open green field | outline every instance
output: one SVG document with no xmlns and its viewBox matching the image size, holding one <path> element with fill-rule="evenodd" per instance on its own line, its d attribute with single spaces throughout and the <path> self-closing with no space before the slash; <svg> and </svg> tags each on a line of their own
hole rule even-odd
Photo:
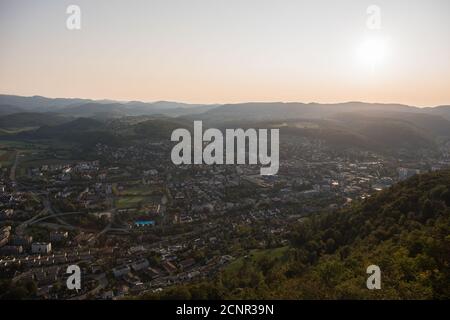
<svg viewBox="0 0 450 320">
<path fill-rule="evenodd" d="M 241 268 L 243 264 L 245 259 L 250 259 L 257 262 L 264 257 L 271 259 L 277 259 L 281 258 L 286 254 L 289 249 L 289 246 L 280 247 L 278 248 L 261 250 L 263 249 L 257 249 L 251 250 L 247 257 L 243 257 L 239 258 L 232 262 L 226 267 L 224 271 L 228 273 L 235 273 Z"/>
<path fill-rule="evenodd" d="M 121 192 L 121 195 L 128 196 L 142 196 L 149 195 L 151 194 L 151 190 L 148 186 L 144 185 L 139 185 L 141 186 L 134 186 L 130 188 L 127 188 Z"/>
<path fill-rule="evenodd" d="M 154 203 L 156 199 L 154 198 L 156 197 L 148 196 L 121 196 L 117 198 L 116 197 L 115 204 L 118 209 L 133 208 L 139 207 L 139 206 L 147 204 Z"/>
<path fill-rule="evenodd" d="M 123 187 L 119 190 L 117 182 L 112 184 L 113 193 L 117 196 L 122 197 L 134 197 L 138 196 L 145 197 L 155 197 L 159 196 L 165 192 L 161 187 L 150 185 L 142 184 L 141 180 L 133 180 L 135 181 L 130 180 L 126 185 L 121 184 L 120 186 Z"/>
<path fill-rule="evenodd" d="M 153 187 L 155 186 L 143 185 L 137 185 L 139 186 L 134 186 L 130 188 L 127 188 L 119 193 L 122 195 L 125 196 L 149 196 L 155 193 L 156 192 L 161 191 L 160 189 Z"/>
</svg>

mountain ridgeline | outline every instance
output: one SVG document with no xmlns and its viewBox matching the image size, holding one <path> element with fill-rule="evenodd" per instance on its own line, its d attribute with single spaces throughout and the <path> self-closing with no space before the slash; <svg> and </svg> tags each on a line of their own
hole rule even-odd
<svg viewBox="0 0 450 320">
<path fill-rule="evenodd" d="M 115 138 L 109 141 L 119 142 L 149 137 L 169 139 L 171 131 L 177 127 L 191 127 L 194 120 L 202 120 L 205 127 L 232 128 L 267 127 L 280 129 L 282 135 L 299 136 L 321 139 L 331 147 L 340 148 L 357 148 L 391 154 L 402 152 L 438 152 L 440 147 L 450 141 L 450 106 L 441 106 L 433 108 L 421 108 L 396 104 L 380 104 L 353 102 L 335 104 L 301 103 L 251 103 L 216 105 L 189 104 L 163 101 L 150 103 L 136 101 L 126 102 L 103 100 L 97 101 L 85 99 L 53 99 L 41 97 L 24 97 L 0 95 L 0 139 L 66 139 L 76 142 L 79 135 L 88 134 L 94 137 L 89 143 L 95 140 L 94 133 Z M 81 139 L 80 144 L 87 140 Z"/>
</svg>

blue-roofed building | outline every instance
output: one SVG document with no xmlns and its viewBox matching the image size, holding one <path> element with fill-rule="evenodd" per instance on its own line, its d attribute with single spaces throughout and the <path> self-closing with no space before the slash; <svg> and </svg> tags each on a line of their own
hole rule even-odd
<svg viewBox="0 0 450 320">
<path fill-rule="evenodd" d="M 153 220 L 137 220 L 139 221 L 135 221 L 135 226 L 138 227 L 142 227 L 153 226 L 155 225 L 155 221 Z"/>
</svg>

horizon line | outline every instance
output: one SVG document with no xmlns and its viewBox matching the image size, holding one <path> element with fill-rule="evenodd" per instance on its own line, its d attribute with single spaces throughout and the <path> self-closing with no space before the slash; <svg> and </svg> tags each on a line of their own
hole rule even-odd
<svg viewBox="0 0 450 320">
<path fill-rule="evenodd" d="M 108 101 L 123 104 L 132 102 L 136 102 L 152 104 L 164 102 L 193 105 L 213 106 L 214 105 L 222 106 L 227 105 L 247 104 L 254 103 L 266 104 L 275 103 L 280 103 L 285 104 L 296 103 L 308 105 L 315 104 L 326 105 L 347 104 L 351 103 L 372 104 L 391 105 L 395 105 L 418 108 L 432 108 L 444 106 L 450 106 L 450 103 L 428 106 L 421 106 L 408 104 L 397 102 L 374 102 L 351 100 L 336 102 L 321 102 L 311 101 L 307 102 L 295 101 L 262 101 L 252 100 L 237 102 L 229 102 L 221 103 L 217 102 L 213 103 L 208 103 L 188 102 L 173 100 L 160 100 L 148 101 L 132 99 L 130 100 L 119 100 L 107 98 L 85 98 L 73 96 L 69 97 L 54 97 L 37 94 L 29 95 L 24 95 L 4 93 L 0 93 L 0 96 L 12 96 L 24 98 L 33 98 L 56 99 L 63 99 L 74 100 L 78 99 L 83 100 L 90 100 L 94 102 Z"/>
</svg>

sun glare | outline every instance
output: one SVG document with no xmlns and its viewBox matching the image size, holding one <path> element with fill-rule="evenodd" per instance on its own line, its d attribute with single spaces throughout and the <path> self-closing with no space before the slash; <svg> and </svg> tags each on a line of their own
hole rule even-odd
<svg viewBox="0 0 450 320">
<path fill-rule="evenodd" d="M 362 42 L 358 49 L 358 56 L 361 63 L 366 67 L 370 67 L 371 71 L 375 71 L 385 60 L 388 52 L 387 42 L 385 38 L 381 37 L 371 37 Z"/>
</svg>

